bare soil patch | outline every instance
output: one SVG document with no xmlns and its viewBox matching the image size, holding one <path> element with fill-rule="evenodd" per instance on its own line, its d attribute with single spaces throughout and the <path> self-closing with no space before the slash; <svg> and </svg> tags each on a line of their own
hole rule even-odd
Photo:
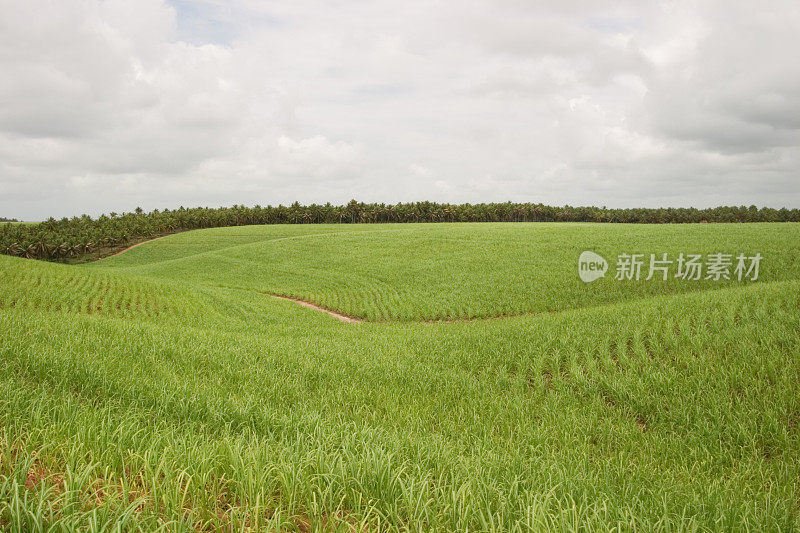
<svg viewBox="0 0 800 533">
<path fill-rule="evenodd" d="M 286 296 L 275 294 L 269 294 L 275 298 L 294 302 L 304 307 L 326 313 L 329 315 L 334 317 L 343 322 L 350 323 L 362 323 L 361 319 L 351 316 L 343 314 L 333 310 L 299 298 Z"/>
<path fill-rule="evenodd" d="M 147 239 L 122 249 L 118 251 L 111 254 L 100 257 L 97 259 L 103 259 L 119 255 L 128 251 L 131 249 L 146 243 L 149 242 L 166 237 L 167 235 L 160 235 L 162 236 L 155 237 L 151 239 Z"/>
</svg>

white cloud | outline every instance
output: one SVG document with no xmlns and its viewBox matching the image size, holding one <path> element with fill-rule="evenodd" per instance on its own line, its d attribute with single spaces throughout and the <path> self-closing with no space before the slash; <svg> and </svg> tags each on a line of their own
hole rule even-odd
<svg viewBox="0 0 800 533">
<path fill-rule="evenodd" d="M 409 170 L 412 175 L 421 178 L 430 178 L 433 176 L 433 172 L 428 168 L 424 166 L 415 163 L 409 166 Z"/>
<path fill-rule="evenodd" d="M 246 0 L 138 0 L 0 0 L 0 215 L 30 218 L 198 204 L 317 202 L 434 200 L 461 202 L 508 200 L 626 206 L 742 204 L 800 206 L 800 69 L 791 52 L 800 46 L 800 8 L 789 0 L 770 0 L 755 7 L 751 2 L 711 0 L 652 3 L 622 1 L 530 3 L 518 0 L 422 1 L 331 4 L 312 0 L 273 4 Z"/>
<path fill-rule="evenodd" d="M 444 192 L 448 192 L 453 188 L 445 181 L 441 180 L 437 180 L 434 182 L 434 186 L 440 191 Z"/>
<path fill-rule="evenodd" d="M 347 173 L 355 170 L 361 156 L 362 146 L 341 142 L 332 143 L 323 136 L 317 135 L 306 139 L 294 140 L 286 136 L 280 136 L 277 143 L 278 151 L 271 166 L 277 176 L 314 177 L 319 178 L 338 177 L 345 177 Z"/>
</svg>

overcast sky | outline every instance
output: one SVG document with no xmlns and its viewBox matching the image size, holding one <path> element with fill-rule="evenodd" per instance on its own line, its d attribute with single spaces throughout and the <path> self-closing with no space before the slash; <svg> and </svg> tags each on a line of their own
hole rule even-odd
<svg viewBox="0 0 800 533">
<path fill-rule="evenodd" d="M 420 200 L 458 202 L 511 201 L 618 207 L 749 205 L 800 207 L 800 4 L 797 0 L 729 1 L 430 0 L 272 1 L 242 0 L 0 0 L 0 215 L 28 220 L 116 211 L 202 205 L 347 202 L 350 198 L 389 203 Z"/>
</svg>

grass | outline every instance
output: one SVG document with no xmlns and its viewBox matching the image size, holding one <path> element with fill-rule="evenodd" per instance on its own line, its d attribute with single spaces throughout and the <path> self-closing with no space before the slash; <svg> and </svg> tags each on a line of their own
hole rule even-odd
<svg viewBox="0 0 800 533">
<path fill-rule="evenodd" d="M 764 257 L 760 280 L 800 279 L 800 241 L 797 224 L 685 225 L 516 224 L 359 225 L 301 226 L 259 226 L 195 231 L 167 237 L 93 265 L 97 268 L 113 268 L 158 278 L 188 281 L 200 284 L 241 288 L 302 298 L 366 320 L 414 320 L 512 315 L 580 308 L 641 297 L 721 287 L 727 282 L 676 280 L 620 283 L 614 279 L 613 264 L 606 278 L 587 286 L 576 275 L 578 255 L 590 248 L 614 263 L 619 253 L 669 254 L 674 260 L 678 253 L 761 253 Z"/>
<path fill-rule="evenodd" d="M 191 232 L 164 238 L 90 265 L 59 265 L 0 256 L 0 528 L 15 531 L 46 529 L 194 530 L 198 529 L 483 531 L 572 530 L 788 530 L 800 528 L 800 286 L 798 279 L 798 225 L 602 226 L 600 225 L 249 226 Z M 576 282 L 576 257 L 585 244 L 609 258 L 624 251 L 759 251 L 765 256 L 762 280 L 752 283 Z M 374 321 L 354 326 L 258 291 L 301 296 Z M 425 323 L 426 318 L 519 314 L 506 319 Z"/>
</svg>

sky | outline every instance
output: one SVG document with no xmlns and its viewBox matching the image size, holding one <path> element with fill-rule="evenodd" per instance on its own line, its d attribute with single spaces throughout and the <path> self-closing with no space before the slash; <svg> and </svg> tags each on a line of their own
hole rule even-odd
<svg viewBox="0 0 800 533">
<path fill-rule="evenodd" d="M 424 200 L 453 203 L 503 201 L 618 207 L 660 207 L 742 205 L 800 208 L 800 3 L 795 0 L 593 1 L 569 0 L 326 0 L 259 1 L 253 0 L 0 0 L 0 215 L 24 220 L 183 206 L 262 205 L 359 201 L 392 203 Z"/>
</svg>

